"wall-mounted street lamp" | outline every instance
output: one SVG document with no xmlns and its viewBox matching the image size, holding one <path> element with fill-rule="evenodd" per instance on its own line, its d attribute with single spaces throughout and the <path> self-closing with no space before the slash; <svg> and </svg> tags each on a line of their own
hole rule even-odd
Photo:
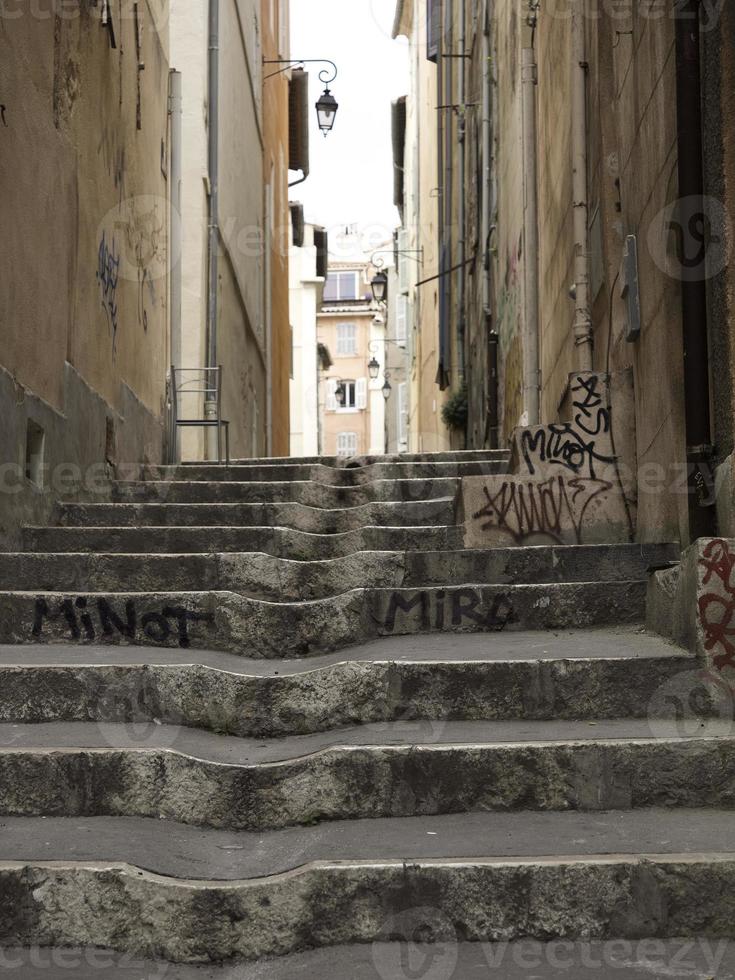
<svg viewBox="0 0 735 980">
<path fill-rule="evenodd" d="M 380 269 L 373 278 L 371 282 L 371 288 L 374 300 L 379 304 L 387 302 L 388 290 L 388 278 L 387 274 L 384 270 Z"/>
<path fill-rule="evenodd" d="M 336 79 L 338 72 L 337 66 L 329 59 L 264 59 L 263 64 L 278 64 L 285 65 L 285 67 L 265 76 L 264 81 L 290 69 L 313 63 L 328 64 L 332 69 L 322 69 L 319 73 L 319 79 L 326 86 L 316 105 L 319 128 L 325 137 L 332 131 L 339 106 L 328 86 Z"/>
<path fill-rule="evenodd" d="M 325 137 L 331 132 L 335 121 L 338 108 L 338 104 L 328 88 L 325 88 L 324 92 L 316 104 L 319 127 Z"/>
<path fill-rule="evenodd" d="M 389 380 L 390 376 L 389 372 L 385 371 L 385 379 L 382 391 L 383 396 L 386 402 L 390 399 L 392 392 L 392 387 Z"/>
<path fill-rule="evenodd" d="M 368 370 L 370 379 L 374 381 L 377 380 L 380 372 L 380 365 L 374 354 L 368 365 Z"/>
<path fill-rule="evenodd" d="M 346 404 L 346 386 L 344 382 L 340 380 L 337 385 L 335 392 L 335 399 L 340 408 L 344 408 Z"/>
</svg>

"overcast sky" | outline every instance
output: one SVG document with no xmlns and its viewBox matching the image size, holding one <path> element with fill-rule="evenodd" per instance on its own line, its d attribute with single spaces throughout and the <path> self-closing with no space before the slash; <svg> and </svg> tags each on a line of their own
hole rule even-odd
<svg viewBox="0 0 735 980">
<path fill-rule="evenodd" d="M 311 134 L 310 139 L 310 176 L 305 183 L 292 189 L 291 198 L 304 202 L 307 220 L 328 227 L 334 240 L 338 227 L 356 224 L 377 241 L 385 241 L 400 221 L 393 203 L 393 184 L 391 130 L 391 102 L 408 91 L 408 50 L 405 38 L 393 40 L 391 36 L 396 0 L 291 0 L 291 46 L 294 57 L 325 57 L 337 63 L 339 75 L 330 87 L 340 106 L 334 129 L 325 140 L 318 129 L 314 104 L 324 88 L 318 81 L 319 65 L 306 65 L 310 75 Z"/>
</svg>

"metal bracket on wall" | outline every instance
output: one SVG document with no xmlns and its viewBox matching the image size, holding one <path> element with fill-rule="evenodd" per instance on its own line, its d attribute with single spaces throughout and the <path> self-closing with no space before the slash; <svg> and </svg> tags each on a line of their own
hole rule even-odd
<svg viewBox="0 0 735 980">
<path fill-rule="evenodd" d="M 6 118 L 6 107 L 4 104 L 0 104 L 0 118 L 4 126 L 7 127 L 8 125 Z"/>
</svg>

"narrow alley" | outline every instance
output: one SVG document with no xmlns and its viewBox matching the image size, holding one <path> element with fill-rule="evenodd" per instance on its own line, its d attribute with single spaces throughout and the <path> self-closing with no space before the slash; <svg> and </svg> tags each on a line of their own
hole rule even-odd
<svg viewBox="0 0 735 980">
<path fill-rule="evenodd" d="M 735 86 L 735 7 L 710 0 L 0 0 L 0 980 L 660 980 L 735 980 L 735 599 Z"/>
</svg>

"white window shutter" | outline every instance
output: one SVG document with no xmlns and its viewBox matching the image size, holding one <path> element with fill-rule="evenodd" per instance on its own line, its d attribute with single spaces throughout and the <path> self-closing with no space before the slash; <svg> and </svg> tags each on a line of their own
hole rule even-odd
<svg viewBox="0 0 735 980">
<path fill-rule="evenodd" d="M 336 379 L 329 379 L 327 382 L 327 392 L 326 407 L 328 411 L 337 411 L 337 401 L 336 397 L 337 383 Z"/>
<path fill-rule="evenodd" d="M 395 338 L 400 345 L 405 346 L 407 339 L 407 322 L 408 304 L 406 296 L 400 295 L 396 301 L 396 315 Z"/>
<path fill-rule="evenodd" d="M 367 378 L 362 378 L 357 380 L 356 385 L 356 409 L 363 410 L 367 408 Z"/>
<path fill-rule="evenodd" d="M 406 294 L 409 292 L 410 285 L 409 281 L 410 275 L 410 264 L 412 260 L 409 256 L 402 254 L 398 254 L 399 292 Z M 398 246 L 399 252 L 404 252 L 409 251 L 410 240 L 408 230 L 400 229 L 398 236 Z"/>
<path fill-rule="evenodd" d="M 398 417 L 399 443 L 406 444 L 408 440 L 408 387 L 407 383 L 401 383 L 398 387 Z"/>
</svg>

